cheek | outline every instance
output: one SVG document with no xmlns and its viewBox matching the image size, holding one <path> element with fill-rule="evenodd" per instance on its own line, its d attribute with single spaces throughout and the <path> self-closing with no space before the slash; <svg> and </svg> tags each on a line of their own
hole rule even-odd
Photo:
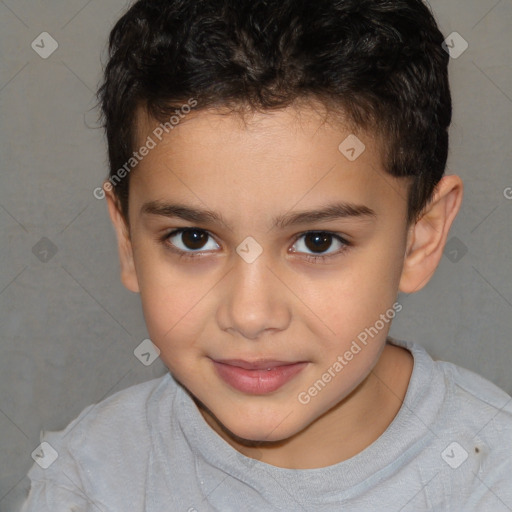
<svg viewBox="0 0 512 512">
<path fill-rule="evenodd" d="M 354 284 L 357 283 L 358 294 L 361 299 L 365 301 L 369 309 L 375 310 L 389 307 L 396 298 L 401 272 L 405 247 L 404 242 L 397 232 L 387 234 L 383 233 L 362 253 L 360 259 L 354 265 Z"/>
<path fill-rule="evenodd" d="M 141 293 L 142 308 L 148 333 L 150 338 L 160 351 L 160 358 L 173 373 L 183 372 L 193 368 L 194 356 L 199 353 L 198 341 L 201 337 L 201 324 L 198 317 L 200 307 L 194 297 L 183 296 L 186 294 L 164 292 L 160 293 L 156 291 L 145 296 Z"/>
<path fill-rule="evenodd" d="M 207 305 L 206 296 L 214 283 L 209 284 L 209 280 L 194 278 L 174 268 L 169 261 L 165 261 L 160 257 L 139 259 L 137 272 L 139 276 L 140 292 L 143 312 L 148 332 L 152 341 L 161 350 L 161 358 L 167 363 L 167 354 L 172 353 L 174 357 L 180 357 L 185 349 L 189 351 L 194 350 L 196 340 L 202 329 L 201 319 L 205 318 Z"/>
<path fill-rule="evenodd" d="M 336 376 L 329 385 L 330 390 L 324 395 L 327 405 L 336 403 L 340 395 L 348 392 L 347 386 L 353 388 L 373 368 L 379 357 L 393 319 L 397 313 L 396 296 L 401 267 L 396 262 L 400 249 L 392 245 L 386 247 L 382 244 L 373 250 L 368 249 L 352 256 L 344 269 L 332 274 L 332 278 L 325 279 L 320 287 L 314 286 L 315 292 L 304 297 L 304 302 L 310 305 L 316 314 L 316 322 L 329 329 L 322 328 L 322 333 L 329 333 L 317 336 L 317 346 L 321 346 L 321 350 L 316 351 L 316 360 L 319 364 L 316 378 L 321 379 L 323 374 L 328 371 Z M 324 378 L 329 379 L 329 374 Z"/>
<path fill-rule="evenodd" d="M 304 303 L 310 305 L 318 317 L 322 321 L 335 332 L 337 337 L 345 339 L 352 338 L 367 327 L 373 325 L 396 301 L 401 270 L 401 266 L 397 262 L 397 249 L 381 248 L 373 250 L 369 249 L 352 254 L 346 261 L 346 266 L 341 265 L 338 270 L 321 282 L 312 280 L 309 287 L 302 287 Z"/>
</svg>

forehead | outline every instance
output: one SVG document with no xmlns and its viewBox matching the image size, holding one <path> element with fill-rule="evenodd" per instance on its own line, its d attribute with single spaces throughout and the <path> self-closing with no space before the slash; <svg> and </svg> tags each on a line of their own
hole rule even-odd
<svg viewBox="0 0 512 512">
<path fill-rule="evenodd" d="M 321 128 L 342 133 L 346 132 L 356 134 L 361 133 L 364 138 L 368 139 L 370 134 L 357 127 L 344 112 L 341 107 L 335 109 L 324 104 L 319 100 L 298 99 L 289 107 L 272 110 L 258 111 L 241 106 L 230 108 L 226 106 L 216 108 L 212 107 L 204 108 L 197 107 L 180 113 L 179 108 L 175 108 L 175 116 L 172 111 L 158 120 L 151 116 L 148 111 L 140 106 L 136 109 L 135 118 L 135 136 L 141 144 L 148 134 L 153 133 L 159 141 L 174 139 L 189 135 L 192 131 L 198 134 L 202 131 L 211 136 L 222 137 L 237 132 L 241 135 L 247 135 L 254 141 L 263 139 L 266 133 L 272 138 L 271 132 L 285 131 L 292 132 L 297 136 L 301 131 L 303 137 L 311 137 Z M 377 137 L 371 135 L 372 140 Z"/>
<path fill-rule="evenodd" d="M 341 200 L 351 204 L 365 205 L 375 211 L 393 208 L 399 216 L 405 215 L 407 190 L 405 181 L 384 173 L 380 142 L 371 134 L 358 129 L 357 133 L 339 118 L 328 117 L 314 105 L 310 107 L 302 105 L 265 113 L 258 112 L 243 116 L 223 110 L 195 110 L 174 120 L 172 127 L 152 118 L 143 110 L 139 108 L 137 120 L 137 147 L 142 146 L 150 137 L 155 146 L 137 166 L 130 179 L 130 201 L 138 202 L 138 208 L 142 207 L 142 201 L 180 201 L 220 211 L 227 209 L 234 218 L 262 215 L 262 206 L 269 215 L 299 206 L 307 207 L 322 203 L 326 204 Z"/>
</svg>

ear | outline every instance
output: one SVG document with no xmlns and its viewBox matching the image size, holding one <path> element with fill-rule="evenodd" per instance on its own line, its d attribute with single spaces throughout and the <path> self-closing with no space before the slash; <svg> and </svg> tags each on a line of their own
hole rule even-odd
<svg viewBox="0 0 512 512">
<path fill-rule="evenodd" d="M 117 235 L 118 247 L 121 270 L 121 280 L 125 287 L 129 290 L 136 293 L 140 291 L 134 264 L 133 251 L 130 235 L 130 231 L 122 214 L 118 199 L 114 194 L 111 187 L 104 185 L 105 195 L 111 220 Z"/>
<path fill-rule="evenodd" d="M 437 185 L 432 199 L 424 211 L 420 219 L 410 226 L 407 239 L 407 246 L 403 268 L 399 286 L 400 291 L 406 293 L 412 293 L 419 290 L 425 286 L 435 271 L 441 259 L 449 230 L 460 208 L 463 195 L 463 186 L 462 181 L 458 176 L 449 175 L 443 177 Z"/>
</svg>

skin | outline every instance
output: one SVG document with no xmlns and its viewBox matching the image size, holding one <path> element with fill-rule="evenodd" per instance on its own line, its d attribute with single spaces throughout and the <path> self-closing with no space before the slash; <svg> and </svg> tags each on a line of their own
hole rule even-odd
<svg viewBox="0 0 512 512">
<path fill-rule="evenodd" d="M 406 224 L 408 180 L 391 177 L 383 171 L 380 146 L 370 133 L 357 132 L 367 149 L 352 163 L 337 148 L 352 131 L 338 123 L 327 122 L 317 110 L 303 105 L 272 112 L 252 114 L 245 124 L 236 114 L 222 115 L 220 111 L 202 110 L 191 113 L 144 158 L 130 176 L 129 229 L 112 192 L 107 192 L 108 210 L 117 233 L 123 284 L 140 295 L 149 335 L 172 374 L 192 394 L 206 422 L 231 446 L 248 456 L 279 467 L 300 469 L 326 467 L 354 456 L 375 441 L 385 431 L 401 407 L 413 367 L 411 352 L 386 343 L 390 322 L 306 405 L 296 398 L 314 384 L 365 329 L 373 325 L 396 302 L 398 292 L 411 293 L 424 287 L 439 263 L 449 229 L 462 201 L 462 181 L 456 176 L 443 177 L 430 204 L 416 223 Z M 256 359 L 265 358 L 291 362 L 308 361 L 305 369 L 276 391 L 261 395 L 248 395 L 230 387 L 217 375 L 211 359 Z M 332 202 L 366 206 L 374 215 L 351 216 L 281 227 L 270 225 L 274 217 L 306 210 L 319 210 Z M 143 206 L 154 201 L 185 204 L 189 207 L 217 211 L 227 225 L 214 221 L 197 222 L 142 212 Z M 264 251 L 252 264 L 241 258 L 235 249 L 250 235 Z M 137 118 L 137 137 L 141 146 L 158 123 L 140 109 Z M 346 247 L 331 236 L 318 250 L 304 234 L 310 230 L 338 234 L 350 243 Z M 197 228 L 206 232 L 199 249 L 181 234 L 162 239 L 177 228 Z M 178 249 L 201 255 L 181 258 L 169 249 L 172 244 Z M 332 256 L 322 261 L 307 261 L 314 254 Z"/>
</svg>

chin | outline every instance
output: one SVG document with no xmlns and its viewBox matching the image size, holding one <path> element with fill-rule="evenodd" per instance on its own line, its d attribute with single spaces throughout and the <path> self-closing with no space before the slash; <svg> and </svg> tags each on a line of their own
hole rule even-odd
<svg viewBox="0 0 512 512">
<path fill-rule="evenodd" d="M 222 414 L 216 415 L 202 403 L 198 404 L 203 417 L 215 431 L 221 431 L 227 436 L 239 443 L 249 446 L 257 444 L 280 442 L 291 437 L 301 429 L 287 421 L 287 416 L 281 417 L 274 417 L 270 415 L 266 418 L 259 414 L 254 418 L 247 414 L 237 414 L 235 417 L 228 413 L 227 415 Z"/>
<path fill-rule="evenodd" d="M 247 416 L 240 414 L 235 417 L 230 415 L 226 416 L 221 415 L 213 420 L 223 432 L 242 444 L 257 443 L 261 444 L 282 442 L 294 436 L 306 428 L 308 425 L 307 421 L 298 424 L 296 415 L 292 413 L 282 414 L 270 415 L 264 416 L 260 414 L 255 417 Z"/>
<path fill-rule="evenodd" d="M 235 424 L 232 428 L 229 428 L 224 425 L 221 426 L 222 430 L 234 440 L 239 443 L 248 446 L 259 446 L 268 444 L 279 443 L 293 436 L 296 432 L 295 430 L 287 431 L 289 430 L 284 431 L 277 428 L 265 425 L 253 425 L 249 426 L 245 425 L 239 425 Z"/>
</svg>

